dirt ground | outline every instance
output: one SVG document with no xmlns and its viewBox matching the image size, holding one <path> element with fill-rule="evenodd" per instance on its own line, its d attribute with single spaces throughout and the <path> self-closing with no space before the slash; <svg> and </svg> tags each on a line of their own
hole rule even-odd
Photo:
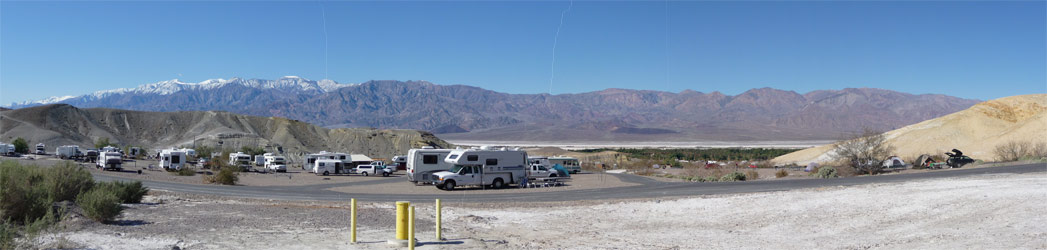
<svg viewBox="0 0 1047 250">
<path fill-rule="evenodd" d="M 456 188 L 456 190 L 468 190 L 468 194 L 503 193 L 546 192 L 607 188 L 640 185 L 635 183 L 630 183 L 622 181 L 617 177 L 608 174 L 592 173 L 581 173 L 579 174 L 572 174 L 570 179 L 564 182 L 563 186 L 554 186 L 538 188 L 524 188 L 486 189 L 478 187 L 472 187 Z M 386 193 L 395 192 L 399 194 L 447 194 L 448 192 L 437 188 L 431 185 L 416 185 L 405 180 L 400 182 L 385 183 L 359 186 L 331 188 L 332 191 L 351 193 Z"/>
<path fill-rule="evenodd" d="M 419 249 L 559 248 L 572 249 L 612 248 L 617 249 L 734 249 L 741 248 L 768 249 L 1047 249 L 1047 216 L 1042 215 L 1047 196 L 1047 174 L 1033 173 L 989 175 L 895 183 L 747 194 L 707 196 L 673 199 L 502 204 L 469 204 L 445 203 L 443 212 L 444 242 L 434 238 L 433 203 L 417 203 Z M 145 204 L 129 205 L 117 223 L 107 225 L 84 221 L 62 223 L 68 229 L 44 234 L 32 242 L 43 247 L 81 247 L 105 249 L 170 249 L 174 246 L 187 249 L 393 249 L 384 242 L 394 236 L 393 203 L 364 203 L 360 204 L 358 244 L 348 244 L 348 211 L 346 203 L 316 202 L 279 202 L 155 192 L 148 195 Z"/>
</svg>

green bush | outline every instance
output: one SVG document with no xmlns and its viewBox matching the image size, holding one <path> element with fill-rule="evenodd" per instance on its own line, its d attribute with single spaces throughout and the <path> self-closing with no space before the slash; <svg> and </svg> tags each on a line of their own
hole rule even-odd
<svg viewBox="0 0 1047 250">
<path fill-rule="evenodd" d="M 739 172 L 735 172 L 727 174 L 720 178 L 720 181 L 728 182 L 729 181 L 745 181 L 747 176 L 743 173 Z"/>
<path fill-rule="evenodd" d="M 21 154 L 28 154 L 29 150 L 28 141 L 23 138 L 19 137 L 13 141 L 12 144 L 15 148 L 15 152 Z"/>
<path fill-rule="evenodd" d="M 20 224 L 32 222 L 44 216 L 47 212 L 50 206 L 49 196 L 47 189 L 44 184 L 45 180 L 44 172 L 34 166 L 29 166 L 21 165 L 13 161 L 0 162 L 0 211 L 3 211 L 1 220 Z"/>
<path fill-rule="evenodd" d="M 709 176 L 704 178 L 703 182 L 716 182 L 720 180 L 717 177 L 713 176 Z"/>
<path fill-rule="evenodd" d="M 819 169 L 815 175 L 816 177 L 825 179 L 832 178 L 837 178 L 839 177 L 836 169 L 835 168 L 826 166 Z"/>
<path fill-rule="evenodd" d="M 92 176 L 87 170 L 72 163 L 68 162 L 63 163 L 52 167 L 45 171 L 45 186 L 50 197 L 50 202 L 67 201 L 73 201 L 77 195 L 90 189 L 94 183 Z"/>
<path fill-rule="evenodd" d="M 213 176 L 204 176 L 204 181 L 208 183 L 215 183 L 225 185 L 236 185 L 238 181 L 238 173 L 241 168 L 234 166 L 226 166 L 219 169 L 218 173 Z"/>
<path fill-rule="evenodd" d="M 11 223 L 3 222 L 0 226 L 0 249 L 16 249 L 16 242 L 14 241 L 17 236 L 18 232 L 17 226 Z"/>
<path fill-rule="evenodd" d="M 780 169 L 782 170 L 778 170 L 775 174 L 776 178 L 780 178 L 787 177 L 789 175 L 787 171 L 784 169 Z"/>
<path fill-rule="evenodd" d="M 171 174 L 181 176 L 192 176 L 196 175 L 196 171 L 191 169 L 187 167 L 182 167 L 182 168 L 174 172 L 171 172 Z"/>
<path fill-rule="evenodd" d="M 126 182 L 114 181 L 116 182 L 100 182 L 96 184 L 94 189 L 100 189 L 117 196 L 122 203 L 140 203 L 145 194 L 148 192 L 148 188 L 144 187 L 140 181 Z"/>
<path fill-rule="evenodd" d="M 111 221 L 117 217 L 122 211 L 119 197 L 106 188 L 96 188 L 81 194 L 77 198 L 77 203 L 81 208 L 85 216 L 93 220 L 100 222 L 106 222 Z"/>
</svg>

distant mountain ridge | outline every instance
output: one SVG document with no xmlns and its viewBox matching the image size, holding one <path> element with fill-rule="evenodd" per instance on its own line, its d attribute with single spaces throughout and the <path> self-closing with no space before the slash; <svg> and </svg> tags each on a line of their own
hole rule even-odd
<svg viewBox="0 0 1047 250">
<path fill-rule="evenodd" d="M 753 89 L 732 97 L 718 92 L 705 93 L 689 90 L 676 93 L 645 90 L 612 89 L 576 94 L 508 94 L 465 85 L 439 85 L 421 81 L 370 81 L 358 84 L 339 84 L 329 80 L 319 81 L 285 77 L 277 80 L 238 79 L 213 80 L 192 84 L 169 81 L 146 85 L 133 89 L 123 89 L 58 100 L 79 107 L 101 107 L 153 111 L 195 111 L 218 110 L 250 115 L 285 117 L 330 127 L 364 127 L 416 129 L 432 131 L 447 139 L 537 141 L 542 140 L 571 141 L 806 140 L 832 139 L 844 133 L 867 128 L 889 130 L 966 109 L 979 101 L 934 94 L 916 95 L 880 89 L 858 88 L 813 91 L 805 94 L 769 88 Z"/>
</svg>

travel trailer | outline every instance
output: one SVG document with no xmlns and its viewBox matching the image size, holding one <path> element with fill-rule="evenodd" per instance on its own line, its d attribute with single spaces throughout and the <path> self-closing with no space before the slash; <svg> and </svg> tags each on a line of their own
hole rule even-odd
<svg viewBox="0 0 1047 250">
<path fill-rule="evenodd" d="M 96 162 L 96 166 L 104 170 L 122 170 L 122 165 L 123 161 L 122 158 L 122 154 L 117 152 L 101 152 Z"/>
<path fill-rule="evenodd" d="M 338 153 L 322 151 L 315 154 L 309 154 L 305 156 L 304 164 L 302 165 L 305 170 L 313 171 L 313 167 L 316 165 L 315 162 L 322 159 L 335 160 L 343 161 L 343 163 L 347 163 L 351 161 L 349 158 L 348 154 L 342 153 Z"/>
<path fill-rule="evenodd" d="M 286 161 L 285 157 L 277 155 L 271 153 L 267 153 L 263 155 L 264 159 L 264 168 L 271 171 L 280 172 L 286 172 L 287 168 L 286 167 Z"/>
<path fill-rule="evenodd" d="M 350 174 L 353 168 L 347 167 L 347 164 L 340 160 L 334 159 L 319 159 L 314 162 L 314 166 L 311 168 L 313 173 L 319 175 L 344 174 Z"/>
<path fill-rule="evenodd" d="M 450 170 L 455 165 L 444 160 L 452 150 L 450 149 L 422 149 L 410 149 L 406 157 L 406 174 L 409 181 L 414 183 L 429 184 L 433 183 L 432 174 L 436 172 Z"/>
<path fill-rule="evenodd" d="M 12 144 L 8 144 L 0 143 L 0 155 L 13 155 L 14 151 L 14 145 Z"/>
<path fill-rule="evenodd" d="M 67 145 L 63 146 L 56 147 L 55 155 L 62 159 L 68 159 L 77 158 L 81 156 L 81 151 L 79 150 L 79 146 L 73 145 Z"/>
<path fill-rule="evenodd" d="M 46 154 L 46 151 L 45 144 L 41 143 L 37 143 L 39 144 L 36 144 L 35 154 L 42 155 Z"/>
<path fill-rule="evenodd" d="M 185 152 L 177 150 L 162 150 L 159 154 L 160 164 L 161 168 L 171 171 L 175 170 L 179 170 L 187 165 Z"/>
<path fill-rule="evenodd" d="M 459 186 L 490 186 L 494 188 L 501 188 L 511 184 L 519 184 L 525 182 L 527 178 L 526 173 L 527 155 L 525 151 L 517 150 L 480 148 L 482 149 L 457 149 L 450 152 L 445 161 L 455 165 L 450 171 L 435 172 L 432 177 L 437 188 L 450 191 Z"/>
</svg>

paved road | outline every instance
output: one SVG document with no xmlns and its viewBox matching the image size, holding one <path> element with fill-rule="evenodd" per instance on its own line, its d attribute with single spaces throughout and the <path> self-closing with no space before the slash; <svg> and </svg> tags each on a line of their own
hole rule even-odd
<svg viewBox="0 0 1047 250">
<path fill-rule="evenodd" d="M 874 183 L 900 182 L 916 180 L 990 174 L 1047 172 L 1047 163 L 1039 163 L 1002 167 L 993 167 L 936 171 L 920 173 L 829 179 L 802 179 L 771 181 L 699 183 L 683 182 L 659 182 L 643 177 L 625 174 L 612 174 L 624 181 L 641 184 L 636 186 L 596 189 L 559 191 L 555 192 L 478 194 L 471 193 L 467 190 L 458 190 L 436 195 L 394 194 L 350 194 L 325 190 L 334 187 L 364 185 L 405 181 L 404 177 L 390 178 L 352 183 L 327 184 L 303 186 L 227 186 L 203 185 L 150 181 L 142 181 L 145 185 L 153 189 L 180 192 L 250 198 L 282 200 L 302 200 L 343 201 L 353 198 L 364 201 L 377 201 L 381 202 L 405 200 L 415 202 L 428 202 L 438 198 L 444 200 L 459 202 L 487 202 L 510 201 L 522 202 L 590 200 L 642 198 L 694 196 L 699 195 L 765 192 L 819 187 L 860 185 Z M 128 181 L 132 179 L 111 176 L 95 175 L 95 179 L 104 181 L 115 180 Z"/>
</svg>

